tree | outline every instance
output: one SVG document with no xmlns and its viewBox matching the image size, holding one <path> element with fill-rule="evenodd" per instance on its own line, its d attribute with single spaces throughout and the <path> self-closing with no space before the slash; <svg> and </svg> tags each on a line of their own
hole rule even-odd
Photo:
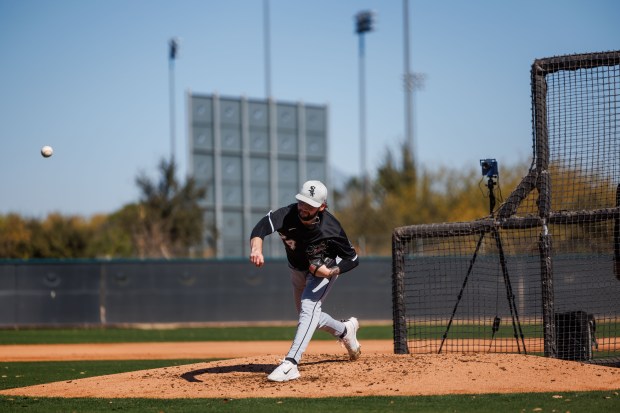
<svg viewBox="0 0 620 413">
<path fill-rule="evenodd" d="M 188 255 L 189 248 L 198 244 L 202 241 L 204 222 L 203 210 L 200 206 L 200 202 L 206 195 L 206 188 L 198 186 L 194 178 L 187 178 L 185 185 L 181 186 L 175 177 L 176 171 L 176 164 L 172 161 L 161 160 L 159 167 L 161 175 L 159 182 L 153 182 L 143 173 L 137 177 L 136 182 L 141 191 L 141 198 L 138 204 L 127 208 L 126 213 L 132 220 L 128 223 L 135 248 L 139 257 L 159 257 L 170 258 Z"/>
<path fill-rule="evenodd" d="M 88 257 L 86 254 L 87 245 L 92 236 L 92 232 L 89 227 L 87 222 L 81 217 L 77 216 L 64 216 L 59 213 L 50 213 L 43 222 L 33 219 L 29 220 L 27 224 L 30 230 L 31 235 L 30 242 L 31 249 L 30 258 L 83 258 Z"/>
<path fill-rule="evenodd" d="M 348 183 L 343 193 L 337 193 L 337 201 L 338 216 L 346 229 L 350 239 L 357 243 L 358 250 L 363 255 L 391 255 L 391 236 L 394 228 L 409 225 L 464 221 L 469 221 L 488 216 L 489 212 L 488 191 L 478 169 L 474 167 L 464 170 L 433 164 L 431 170 L 422 169 L 418 172 L 407 145 L 401 145 L 401 161 L 397 163 L 392 153 L 388 151 L 377 171 L 377 179 L 373 182 L 371 194 L 364 198 L 358 181 L 353 179 Z M 527 164 L 519 164 L 504 168 L 501 188 L 496 186 L 497 207 L 502 202 L 501 190 L 509 192 L 515 187 L 527 170 Z"/>
<path fill-rule="evenodd" d="M 377 174 L 377 179 L 376 186 L 387 193 L 398 194 L 413 188 L 414 190 L 417 183 L 417 175 L 416 166 L 414 162 L 413 157 L 408 145 L 401 145 L 402 163 L 400 169 L 394 162 L 392 153 L 388 151 L 385 157 L 384 164 L 379 167 Z"/>
<path fill-rule="evenodd" d="M 26 223 L 19 215 L 13 213 L 5 216 L 0 216 L 0 257 L 9 258 L 20 258 L 24 259 L 30 257 L 30 242 L 31 232 Z"/>
<path fill-rule="evenodd" d="M 109 215 L 96 215 L 92 217 L 90 222 L 93 232 L 93 236 L 90 241 L 88 247 L 87 252 L 89 256 L 104 258 L 129 258 L 134 257 L 136 253 L 129 228 L 131 223 L 135 222 L 136 214 L 127 211 L 135 208 L 135 204 L 131 204 Z"/>
</svg>

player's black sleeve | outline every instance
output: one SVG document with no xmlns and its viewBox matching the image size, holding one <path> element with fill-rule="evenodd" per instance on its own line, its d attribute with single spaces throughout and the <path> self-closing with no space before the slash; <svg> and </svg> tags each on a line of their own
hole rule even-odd
<svg viewBox="0 0 620 413">
<path fill-rule="evenodd" d="M 342 274 L 353 269 L 359 265 L 359 260 L 357 255 L 356 255 L 353 260 L 346 259 L 342 259 L 339 264 L 335 265 L 340 269 L 340 274 Z"/>
<path fill-rule="evenodd" d="M 275 230 L 272 225 L 271 216 L 271 210 L 267 215 L 260 219 L 253 229 L 251 233 L 251 239 L 259 236 L 262 240 L 268 235 L 274 232 Z"/>
<path fill-rule="evenodd" d="M 336 265 L 340 270 L 340 274 L 350 271 L 359 265 L 359 258 L 355 250 L 348 239 L 346 238 L 346 234 L 342 231 L 343 236 L 330 240 L 330 246 L 331 254 L 341 258 L 340 262 Z"/>
<path fill-rule="evenodd" d="M 291 204 L 291 205 L 277 209 L 276 211 L 271 211 L 265 216 L 259 220 L 259 221 L 252 230 L 250 238 L 259 237 L 263 239 L 267 236 L 281 229 L 283 223 L 286 216 L 296 204 Z"/>
</svg>

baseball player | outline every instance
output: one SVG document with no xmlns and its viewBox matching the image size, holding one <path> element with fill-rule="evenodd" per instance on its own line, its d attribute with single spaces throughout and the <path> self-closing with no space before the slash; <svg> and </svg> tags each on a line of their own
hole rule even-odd
<svg viewBox="0 0 620 413">
<path fill-rule="evenodd" d="M 322 303 L 340 275 L 356 267 L 359 263 L 357 255 L 338 220 L 327 209 L 327 189 L 321 181 L 312 180 L 304 183 L 300 191 L 296 196 L 297 202 L 270 212 L 257 223 L 251 234 L 250 244 L 251 248 L 250 261 L 258 267 L 264 266 L 263 241 L 266 236 L 277 231 L 283 242 L 286 252 L 289 265 L 294 297 L 299 317 L 296 333 L 290 349 L 284 360 L 267 378 L 272 381 L 283 382 L 300 378 L 298 365 L 316 329 L 324 330 L 340 340 L 347 350 L 351 360 L 357 360 L 361 353 L 361 346 L 355 336 L 359 327 L 358 319 L 352 317 L 345 321 L 336 320 L 322 310 Z"/>
</svg>

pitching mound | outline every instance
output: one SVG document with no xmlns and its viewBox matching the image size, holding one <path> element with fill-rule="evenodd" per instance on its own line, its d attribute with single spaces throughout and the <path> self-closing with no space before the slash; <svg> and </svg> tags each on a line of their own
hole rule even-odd
<svg viewBox="0 0 620 413">
<path fill-rule="evenodd" d="M 420 395 L 579 391 L 620 389 L 620 369 L 611 368 L 533 356 L 513 354 L 468 354 L 422 355 L 369 354 L 352 363 L 344 357 L 322 354 L 311 354 L 306 357 L 300 367 L 301 378 L 291 382 L 273 383 L 266 380 L 267 375 L 278 365 L 278 356 L 274 355 L 252 357 L 155 369 L 68 381 L 1 391 L 0 394 L 42 397 L 151 398 L 182 398 L 319 397 L 384 395 Z"/>
</svg>

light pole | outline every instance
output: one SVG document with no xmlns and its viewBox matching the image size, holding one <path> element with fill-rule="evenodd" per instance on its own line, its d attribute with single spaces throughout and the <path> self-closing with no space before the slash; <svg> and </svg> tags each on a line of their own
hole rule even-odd
<svg viewBox="0 0 620 413">
<path fill-rule="evenodd" d="M 264 48 L 265 82 L 265 98 L 268 99 L 271 97 L 271 73 L 270 62 L 271 58 L 270 53 L 270 17 L 269 0 L 263 0 L 263 9 L 264 21 L 263 25 L 264 31 Z"/>
<path fill-rule="evenodd" d="M 370 11 L 360 11 L 355 15 L 356 27 L 356 32 L 359 36 L 359 113 L 360 153 L 360 165 L 364 197 L 366 197 L 368 188 L 368 181 L 366 163 L 366 142 L 365 87 L 365 78 L 364 55 L 365 55 L 364 34 L 373 30 L 373 21 L 374 13 Z"/>
<path fill-rule="evenodd" d="M 178 50 L 178 40 L 175 38 L 171 38 L 169 42 L 169 81 L 170 127 L 170 161 L 174 163 L 175 153 L 175 96 L 174 73 L 174 64 Z"/>
<path fill-rule="evenodd" d="M 420 73 L 414 73 L 410 71 L 409 36 L 409 13 L 408 0 L 403 0 L 403 49 L 404 71 L 403 79 L 404 83 L 405 99 L 405 133 L 407 146 L 410 153 L 414 168 L 417 167 L 416 159 L 415 136 L 414 130 L 415 126 L 414 111 L 414 92 L 418 89 L 423 88 L 425 80 L 425 75 Z"/>
<path fill-rule="evenodd" d="M 409 151 L 413 160 L 414 152 L 414 146 L 412 128 L 411 110 L 412 106 L 412 89 L 409 56 L 409 21 L 408 0 L 403 0 L 403 29 L 404 37 L 403 41 L 404 49 L 404 60 L 405 104 L 405 133 Z"/>
</svg>

